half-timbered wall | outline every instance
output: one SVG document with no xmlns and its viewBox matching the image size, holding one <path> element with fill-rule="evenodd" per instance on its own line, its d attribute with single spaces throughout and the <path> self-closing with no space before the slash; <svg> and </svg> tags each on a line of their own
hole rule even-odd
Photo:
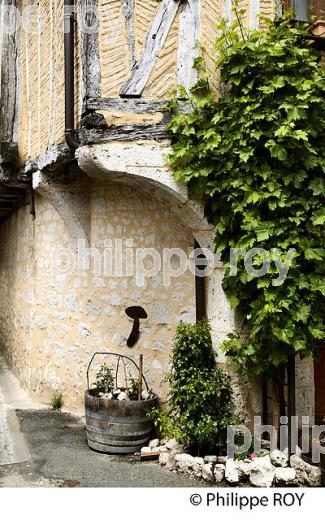
<svg viewBox="0 0 325 520">
<path fill-rule="evenodd" d="M 20 0 L 20 14 L 27 17 L 27 6 L 32 6 L 31 14 L 36 18 L 36 9 L 38 4 L 40 17 L 39 22 L 35 21 L 34 29 L 31 30 L 32 22 L 22 22 L 20 29 L 21 47 L 21 65 L 22 87 L 21 96 L 22 110 L 21 129 L 19 143 L 19 151 L 22 164 L 28 159 L 32 159 L 41 154 L 56 143 L 64 142 L 64 76 L 63 23 L 63 0 Z"/>
<path fill-rule="evenodd" d="M 168 99 L 180 83 L 188 89 L 197 76 L 191 65 L 196 54 L 195 41 L 201 41 L 204 45 L 204 53 L 208 69 L 214 71 L 213 45 L 217 36 L 216 26 L 222 17 L 231 19 L 231 0 L 81 0 L 75 4 L 98 6 L 99 21 L 98 34 L 86 37 L 76 26 L 76 120 L 78 121 L 88 97 L 97 98 L 141 97 L 145 99 Z M 20 0 L 20 13 L 22 17 L 18 37 L 20 43 L 21 85 L 18 90 L 21 97 L 21 118 L 19 144 L 21 163 L 29 159 L 34 159 L 55 145 L 64 141 L 64 62 L 63 39 L 63 0 Z M 239 7 L 247 12 L 242 19 L 247 27 L 258 27 L 258 14 L 271 16 L 275 13 L 274 0 L 240 0 Z M 31 14 L 33 22 L 28 18 L 27 6 L 32 6 Z M 37 6 L 39 6 L 40 20 L 35 15 Z M 217 73 L 212 85 L 217 89 Z"/>
</svg>

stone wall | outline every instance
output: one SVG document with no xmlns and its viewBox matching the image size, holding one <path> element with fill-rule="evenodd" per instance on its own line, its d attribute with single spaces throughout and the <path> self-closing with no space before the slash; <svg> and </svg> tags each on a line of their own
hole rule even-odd
<svg viewBox="0 0 325 520">
<path fill-rule="evenodd" d="M 0 227 L 0 346 L 11 366 L 23 384 L 43 402 L 48 403 L 55 390 L 63 391 L 65 406 L 74 411 L 82 411 L 83 392 L 86 384 L 85 375 L 87 363 L 94 352 L 105 350 L 124 353 L 137 360 L 140 352 L 144 354 L 146 376 L 150 385 L 164 398 L 168 389 L 162 379 L 168 367 L 172 340 L 177 322 L 181 319 L 191 321 L 195 320 L 195 301 L 194 278 L 190 271 L 172 283 L 171 287 L 163 287 L 160 273 L 149 281 L 145 287 L 137 287 L 132 276 L 106 276 L 88 271 L 82 275 L 73 269 L 69 274 L 65 268 L 63 255 L 59 271 L 53 271 L 53 251 L 73 253 L 75 244 L 62 219 L 46 199 L 38 195 L 36 199 L 36 220 L 31 216 L 28 207 L 22 208 Z M 127 185 L 107 182 L 103 185 L 96 182 L 89 186 L 91 205 L 91 246 L 103 254 L 106 239 L 113 240 L 113 255 L 115 239 L 124 241 L 133 240 L 132 249 L 139 247 L 153 247 L 162 252 L 163 248 L 178 247 L 189 253 L 193 246 L 193 234 L 174 213 L 175 208 Z M 251 425 L 253 416 L 261 413 L 261 386 L 259 381 L 250 381 L 237 375 L 219 356 L 220 367 L 230 370 L 238 418 Z M 313 364 L 311 360 L 297 360 L 297 414 L 314 416 Z M 132 324 L 125 314 L 125 308 L 132 304 L 144 306 L 149 318 L 141 323 L 141 337 L 137 346 L 131 350 L 126 347 L 126 340 Z M 210 311 L 219 314 L 222 321 L 225 311 L 218 298 Z M 218 330 L 217 321 L 214 326 L 211 314 L 217 349 L 222 335 Z M 221 295 L 219 286 L 222 281 L 214 279 L 214 291 Z M 278 413 L 276 406 L 272 413 Z"/>
<path fill-rule="evenodd" d="M 31 368 L 31 358 L 33 351 L 31 332 L 33 308 L 34 258 L 34 230 L 33 221 L 28 207 L 24 207 L 16 214 L 2 224 L 0 234 L 0 311 L 1 315 L 0 322 L 0 346 L 4 351 L 9 363 L 13 368 L 24 386 L 29 387 Z"/>
<path fill-rule="evenodd" d="M 144 354 L 145 374 L 149 383 L 160 395 L 165 396 L 167 389 L 162 381 L 169 362 L 170 346 L 179 319 L 195 321 L 195 294 L 194 275 L 189 271 L 173 281 L 171 287 L 163 287 L 161 273 L 154 277 L 143 287 L 138 287 L 133 278 L 125 275 L 109 277 L 99 274 L 94 275 L 91 270 L 83 274 L 74 271 L 68 273 L 62 269 L 53 272 L 52 259 L 54 250 L 63 249 L 70 253 L 74 251 L 74 243 L 62 219 L 45 198 L 36 196 L 36 220 L 29 215 L 28 208 L 23 208 L 1 227 L 0 287 L 1 295 L 0 341 L 6 357 L 23 384 L 47 403 L 55 390 L 62 391 L 65 403 L 69 409 L 81 411 L 87 362 L 95 351 L 107 350 L 132 355 L 136 360 L 140 352 Z M 169 207 L 143 193 L 122 185 L 109 185 L 90 188 L 91 192 L 91 245 L 102 253 L 105 239 L 113 240 L 133 240 L 133 247 L 148 247 L 155 248 L 162 253 L 163 248 L 181 248 L 188 254 L 193 248 L 193 236 L 174 215 Z M 141 324 L 141 336 L 138 345 L 132 350 L 126 347 L 126 340 L 132 325 L 124 310 L 131 305 L 142 305 L 148 313 L 148 319 Z"/>
</svg>

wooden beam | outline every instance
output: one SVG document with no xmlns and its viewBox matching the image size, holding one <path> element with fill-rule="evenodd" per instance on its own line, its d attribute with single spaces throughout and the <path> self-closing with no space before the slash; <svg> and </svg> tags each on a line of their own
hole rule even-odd
<svg viewBox="0 0 325 520">
<path fill-rule="evenodd" d="M 87 110 L 104 110 L 118 112 L 126 112 L 142 114 L 149 113 L 153 113 L 162 112 L 166 106 L 167 101 L 157 100 L 147 100 L 131 98 L 104 98 L 100 99 L 92 98 L 87 101 Z"/>
<path fill-rule="evenodd" d="M 120 94 L 121 96 L 130 97 L 140 97 L 145 87 L 156 62 L 158 56 L 165 42 L 182 0 L 162 0 L 161 6 L 153 20 L 152 24 L 148 33 L 141 56 L 132 69 L 131 76 L 122 88 Z"/>
<path fill-rule="evenodd" d="M 296 404 L 295 387 L 296 389 L 295 380 L 295 355 L 291 355 L 288 361 L 287 369 L 288 387 L 288 446 L 290 455 L 294 454 L 296 450 L 297 441 L 294 428 L 291 427 L 295 425 L 294 424 L 296 415 Z"/>
<path fill-rule="evenodd" d="M 200 0 L 188 0 L 183 6 L 180 16 L 180 26 L 176 76 L 177 85 L 182 85 L 185 89 L 188 95 L 191 87 L 195 84 L 198 78 L 198 71 L 193 67 L 195 58 L 199 55 L 199 49 L 197 43 L 201 36 L 200 25 Z"/>
<path fill-rule="evenodd" d="M 88 111 L 99 111 L 101 110 L 113 112 L 122 112 L 142 114 L 151 114 L 165 112 L 168 101 L 166 100 L 155 100 L 131 98 L 90 98 L 87 102 L 86 107 Z M 179 106 L 182 112 L 189 113 L 191 109 L 190 105 L 184 101 L 179 101 Z"/>
<path fill-rule="evenodd" d="M 160 141 L 168 139 L 168 135 L 165 128 L 165 123 L 160 124 L 142 125 L 137 124 L 129 125 L 111 126 L 104 130 L 97 129 L 81 130 L 79 135 L 82 145 L 113 141 L 119 141 L 153 140 Z"/>
<path fill-rule="evenodd" d="M 130 56 L 131 69 L 135 66 L 136 62 L 135 47 L 135 41 L 134 22 L 135 0 L 123 0 L 122 5 L 122 9 L 125 20 L 126 27 L 127 31 L 128 45 Z"/>
<path fill-rule="evenodd" d="M 250 4 L 249 23 L 251 29 L 257 29 L 259 28 L 259 24 L 260 4 L 260 0 L 251 0 Z"/>
<path fill-rule="evenodd" d="M 80 31 L 80 54 L 82 77 L 81 88 L 83 103 L 85 104 L 88 97 L 100 96 L 101 71 L 100 67 L 99 50 L 99 43 L 98 30 L 94 30 L 93 24 L 96 16 L 98 24 L 99 22 L 98 0 L 83 0 L 82 5 L 82 16 L 84 24 L 92 29 L 90 34 L 83 30 Z"/>
<path fill-rule="evenodd" d="M 8 194 L 4 194 L 0 192 L 0 201 L 7 201 L 16 200 L 22 196 L 24 195 L 24 191 L 22 194 L 18 195 Z"/>
<path fill-rule="evenodd" d="M 10 141 L 8 142 L 0 142 L 0 162 L 4 162 L 9 163 L 17 161 L 18 157 L 18 144 Z M 1 132 L 1 127 L 0 130 Z"/>
<path fill-rule="evenodd" d="M 231 23 L 232 13 L 232 0 L 222 0 L 221 9 L 221 15 L 223 19 L 230 23 Z"/>
<path fill-rule="evenodd" d="M 0 78 L 1 76 L 0 91 L 0 142 L 11 142 L 14 137 L 15 127 L 18 110 L 17 109 L 17 87 L 19 80 L 18 43 L 19 13 L 18 15 L 19 0 L 7 0 L 6 5 L 1 4 L 3 8 L 3 25 L 9 27 L 7 34 L 3 34 L 0 49 L 2 56 L 0 61 L 1 65 Z"/>
</svg>

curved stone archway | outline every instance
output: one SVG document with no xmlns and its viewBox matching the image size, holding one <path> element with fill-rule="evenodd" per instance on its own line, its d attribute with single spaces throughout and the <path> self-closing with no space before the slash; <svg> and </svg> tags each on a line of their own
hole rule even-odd
<svg viewBox="0 0 325 520">
<path fill-rule="evenodd" d="M 206 248 L 214 254 L 214 229 L 207 221 L 204 215 L 204 205 L 199 201 L 189 199 L 186 187 L 175 181 L 166 161 L 166 157 L 171 150 L 168 142 L 164 143 L 148 142 L 110 142 L 78 148 L 77 157 L 79 168 L 90 178 L 99 183 L 112 182 L 121 183 L 142 190 L 163 204 L 168 204 L 175 216 L 180 219 L 202 248 Z M 222 288 L 222 282 L 224 275 L 224 269 L 219 257 L 215 255 L 214 269 L 206 279 L 206 291 L 207 313 L 211 326 L 214 349 L 218 356 L 218 363 L 224 365 L 228 362 L 220 348 L 227 335 L 240 327 L 236 313 L 232 310 L 229 302 Z M 256 386 L 256 381 L 250 381 L 240 376 L 228 365 L 228 369 L 232 372 L 232 385 L 237 414 L 247 424 L 252 423 L 252 415 L 261 413 L 261 395 Z"/>
<path fill-rule="evenodd" d="M 170 151 L 169 146 L 150 142 L 126 143 L 109 142 L 109 143 L 81 147 L 77 152 L 78 167 L 89 177 L 98 182 L 115 182 L 129 185 L 144 191 L 159 200 L 162 204 L 167 203 L 173 212 L 191 232 L 201 247 L 214 251 L 214 236 L 213 227 L 206 221 L 203 204 L 199 201 L 189 200 L 186 187 L 176 183 L 166 163 L 166 157 Z M 215 255 L 215 266 L 207 280 L 206 296 L 207 302 L 207 313 L 211 324 L 214 344 L 220 363 L 225 363 L 225 357 L 220 351 L 219 347 L 229 333 L 236 329 L 236 317 L 222 289 L 222 281 L 224 274 L 223 266 L 218 257 Z"/>
<path fill-rule="evenodd" d="M 208 249 L 215 257 L 214 267 L 206 279 L 206 292 L 207 314 L 211 325 L 213 342 L 219 364 L 225 365 L 227 360 L 219 348 L 229 333 L 239 328 L 237 323 L 236 316 L 230 305 L 222 288 L 224 270 L 219 258 L 214 255 L 214 230 L 204 217 L 204 206 L 200 201 L 190 200 L 185 186 L 176 183 L 166 161 L 166 156 L 170 151 L 168 143 L 164 145 L 152 142 L 108 142 L 108 143 L 85 146 L 78 149 L 77 156 L 78 168 L 75 176 L 57 174 L 54 178 L 50 173 L 39 171 L 33 174 L 33 184 L 36 191 L 45 198 L 60 216 L 71 237 L 74 247 L 78 249 L 78 242 L 81 238 L 87 246 L 94 247 L 92 233 L 93 211 L 102 211 L 94 205 L 93 193 L 112 189 L 112 197 L 114 197 L 114 187 L 124 193 L 127 198 L 142 192 L 148 201 L 153 200 L 156 206 L 168 209 L 178 228 L 180 221 L 185 234 L 190 234 L 202 247 Z M 251 409 L 259 410 L 259 397 L 254 391 L 251 382 L 242 380 L 233 372 L 233 389 L 238 415 L 242 415 L 245 422 L 250 422 Z M 226 368 L 232 371 L 230 365 Z"/>
<path fill-rule="evenodd" d="M 33 174 L 33 187 L 50 205 L 60 217 L 68 232 L 66 236 L 71 238 L 71 248 L 77 251 L 79 239 L 92 248 L 103 247 L 99 243 L 114 236 L 117 227 L 122 229 L 124 220 L 129 221 L 129 232 L 133 233 L 132 212 L 135 208 L 141 222 L 149 220 L 152 226 L 157 217 L 152 207 L 166 215 L 170 237 L 169 242 L 173 243 L 173 230 L 175 234 L 176 244 L 180 241 L 190 247 L 194 244 L 194 239 L 203 247 L 214 253 L 214 229 L 205 219 L 203 203 L 189 199 L 186 187 L 176 183 L 166 161 L 166 156 L 170 150 L 167 142 L 163 145 L 151 141 L 126 143 L 117 141 L 81 147 L 76 154 L 77 165 L 73 162 L 67 171 L 53 173 L 39 170 Z M 102 279 L 90 278 L 86 280 L 71 280 L 68 297 L 74 296 L 79 305 L 77 312 L 83 325 L 75 330 L 77 344 L 70 348 L 71 356 L 76 356 L 77 348 L 85 356 L 98 340 L 103 344 L 107 335 L 112 334 L 111 340 L 121 349 L 124 345 L 124 337 L 119 328 L 128 324 L 122 320 L 124 304 L 140 297 L 134 290 L 130 291 L 127 282 L 120 294 L 113 288 L 118 286 L 118 280 L 111 280 L 111 294 L 102 294 L 105 289 Z M 205 281 L 207 313 L 211 325 L 213 341 L 219 364 L 226 365 L 226 359 L 219 348 L 230 332 L 239 329 L 235 315 L 222 288 L 224 270 L 219 258 L 215 256 L 214 267 Z M 175 298 L 173 306 L 181 295 L 186 307 L 195 308 L 195 292 L 187 296 L 192 290 L 182 278 L 182 285 L 168 295 L 160 293 L 155 287 L 155 295 L 141 293 L 142 302 L 151 307 L 151 318 L 155 328 L 145 330 L 145 334 L 159 335 L 166 322 L 165 318 L 157 308 L 162 308 L 170 297 Z M 250 423 L 252 416 L 260 411 L 260 398 L 257 383 L 244 380 L 235 373 L 228 364 L 226 369 L 232 372 L 233 390 L 238 415 L 246 423 Z M 172 312 L 176 322 L 168 326 L 168 342 L 171 338 L 172 329 L 182 314 L 182 307 L 179 312 Z M 157 356 L 163 357 L 160 341 L 156 341 Z M 145 340 L 150 363 L 153 353 Z M 113 315 L 108 331 L 105 319 Z M 158 375 L 163 369 L 153 360 Z M 83 363 L 82 355 L 77 363 L 78 371 Z M 96 333 L 94 333 L 92 322 L 96 322 Z M 119 325 L 113 331 L 116 319 Z M 147 211 L 146 218 L 141 210 Z M 70 385 L 69 378 L 64 384 Z M 114 301 L 118 297 L 122 303 Z M 139 244 L 139 232 L 136 239 Z M 53 287 L 49 281 L 49 290 Z M 59 294 L 65 290 L 59 288 Z M 73 314 L 73 324 L 76 318 Z M 159 243 L 164 244 L 164 239 Z"/>
</svg>

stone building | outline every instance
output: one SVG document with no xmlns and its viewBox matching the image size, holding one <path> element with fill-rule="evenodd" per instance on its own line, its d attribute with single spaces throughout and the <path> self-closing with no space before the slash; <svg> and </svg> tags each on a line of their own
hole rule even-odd
<svg viewBox="0 0 325 520">
<path fill-rule="evenodd" d="M 141 285 L 127 269 L 125 258 L 141 248 L 155 249 L 163 259 L 164 250 L 182 250 L 190 260 L 195 242 L 213 252 L 213 230 L 205 219 L 201 202 L 188 199 L 186 189 L 175 182 L 164 160 L 170 146 L 165 130 L 166 116 L 163 105 L 180 83 L 188 89 L 197 77 L 192 65 L 197 51 L 195 40 L 203 41 L 207 66 L 213 71 L 213 47 L 218 19 L 231 17 L 231 0 L 81 0 L 75 4 L 80 8 L 76 24 L 67 13 L 63 32 L 64 4 L 74 4 L 61 0 L 7 0 L 2 15 L 7 28 L 1 36 L 0 167 L 0 346 L 9 364 L 25 387 L 46 403 L 57 389 L 62 392 L 65 404 L 71 410 L 82 410 L 86 367 L 92 353 L 105 349 L 137 357 L 143 352 L 145 375 L 156 392 L 165 397 L 167 389 L 163 379 L 169 363 L 171 344 L 179 320 L 194 321 L 202 303 L 211 324 L 219 364 L 233 371 L 218 348 L 228 334 L 237 328 L 237 320 L 222 289 L 223 268 L 217 258 L 203 288 L 190 269 L 164 283 L 162 268 Z M 261 381 L 241 381 L 234 372 L 233 383 L 238 409 L 246 421 L 262 413 Z M 297 410 L 298 414 L 314 415 L 313 361 L 296 362 Z M 274 0 L 239 0 L 240 7 L 247 10 L 243 22 L 249 27 L 259 27 L 258 15 L 275 16 L 279 7 Z M 124 312 L 131 304 L 145 307 L 148 319 L 141 321 L 141 339 L 131 351 L 125 344 L 132 324 Z M 82 270 L 70 265 L 80 244 L 91 249 L 92 267 Z M 115 259 L 115 272 L 108 274 L 96 266 L 96 258 L 105 258 L 105 252 Z M 170 258 L 170 264 L 177 270 L 177 260 Z M 134 256 L 127 266 L 135 266 Z M 270 414 L 278 413 L 275 405 Z M 66 31 L 74 23 L 74 31 Z"/>
</svg>

